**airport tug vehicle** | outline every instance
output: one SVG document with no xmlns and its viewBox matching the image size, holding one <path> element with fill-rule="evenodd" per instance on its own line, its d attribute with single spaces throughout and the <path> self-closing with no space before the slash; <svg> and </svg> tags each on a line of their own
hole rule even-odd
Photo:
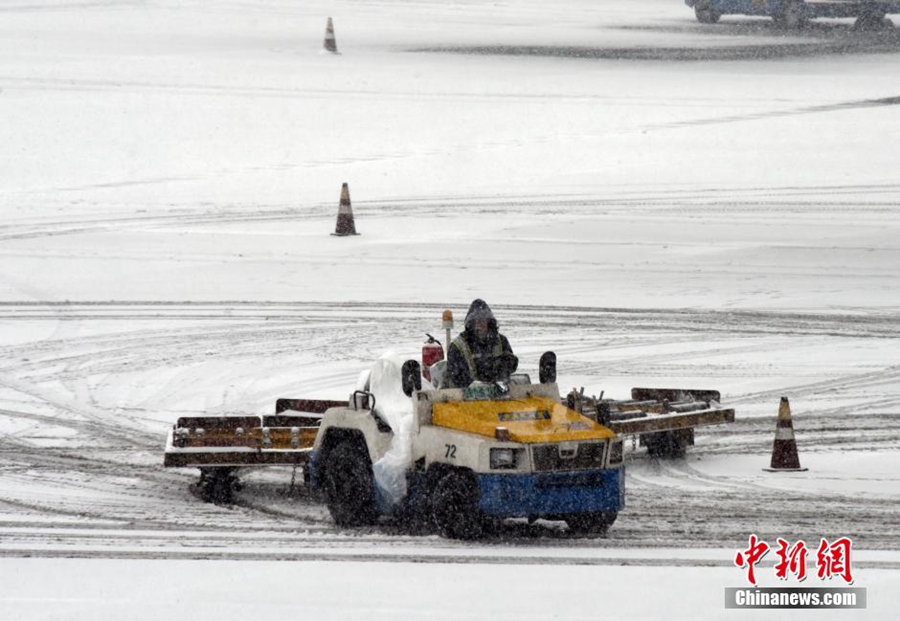
<svg viewBox="0 0 900 621">
<path fill-rule="evenodd" d="M 412 421 L 402 432 L 401 495 L 386 493 L 376 480 L 374 465 L 397 449 L 394 430 L 376 408 L 376 397 L 365 384 L 345 401 L 278 399 L 275 415 L 198 417 L 180 418 L 168 435 L 164 463 L 168 467 L 200 468 L 200 490 L 205 501 L 228 502 L 237 486 L 236 472 L 243 468 L 276 465 L 302 467 L 306 483 L 321 494 L 336 524 L 349 527 L 372 524 L 384 515 L 432 522 L 444 537 L 472 539 L 505 518 L 563 520 L 575 534 L 604 534 L 625 504 L 624 436 L 639 436 L 652 454 L 678 456 L 693 439 L 693 426 L 734 421 L 734 410 L 720 407 L 718 392 L 669 389 L 634 389 L 628 401 L 585 397 L 582 389 L 561 397 L 556 381 L 556 356 L 548 351 L 539 360 L 539 383 L 533 383 L 527 374 L 506 372 L 510 360 L 497 359 L 496 382 L 476 382 L 466 388 L 445 388 L 446 361 L 438 341 L 430 336 L 423 351 L 424 367 L 412 359 L 402 363 L 398 377 L 404 395 L 412 401 Z M 448 310 L 443 317 L 449 343 L 452 318 Z M 423 376 L 432 386 L 422 389 Z"/>
</svg>

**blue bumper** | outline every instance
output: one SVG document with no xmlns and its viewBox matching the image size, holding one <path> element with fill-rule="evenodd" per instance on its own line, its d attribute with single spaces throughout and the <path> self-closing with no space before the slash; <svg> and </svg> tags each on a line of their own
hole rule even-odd
<svg viewBox="0 0 900 621">
<path fill-rule="evenodd" d="M 502 517 L 552 516 L 601 511 L 618 511 L 624 507 L 624 467 L 610 470 L 593 470 L 574 472 L 523 474 L 477 474 L 481 490 L 480 508 L 487 514 Z"/>
</svg>

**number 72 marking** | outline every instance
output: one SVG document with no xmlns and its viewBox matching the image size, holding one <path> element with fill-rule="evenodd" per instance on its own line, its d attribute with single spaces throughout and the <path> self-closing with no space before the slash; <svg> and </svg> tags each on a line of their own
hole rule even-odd
<svg viewBox="0 0 900 621">
<path fill-rule="evenodd" d="M 453 444 L 446 444 L 445 458 L 450 459 L 456 459 L 456 453 L 457 447 Z"/>
</svg>

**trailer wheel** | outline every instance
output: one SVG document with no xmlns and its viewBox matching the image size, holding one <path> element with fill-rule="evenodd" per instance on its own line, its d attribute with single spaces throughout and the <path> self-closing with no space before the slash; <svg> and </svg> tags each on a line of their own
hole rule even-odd
<svg viewBox="0 0 900 621">
<path fill-rule="evenodd" d="M 364 449 L 355 443 L 343 442 L 332 449 L 326 459 L 324 478 L 324 489 L 326 504 L 335 523 L 340 526 L 359 526 L 373 524 L 377 516 L 375 501 L 374 479 L 369 458 Z"/>
<path fill-rule="evenodd" d="M 222 505 L 232 504 L 234 492 L 238 487 L 238 481 L 233 469 L 229 468 L 203 468 L 201 471 L 201 479 L 199 485 L 201 496 L 204 502 Z"/>
<path fill-rule="evenodd" d="M 481 536 L 483 532 L 482 518 L 478 502 L 479 488 L 473 477 L 457 470 L 450 471 L 437 481 L 431 495 L 431 514 L 434 522 L 442 536 L 455 539 L 475 539 Z"/>
<path fill-rule="evenodd" d="M 669 459 L 681 459 L 685 457 L 686 453 L 687 442 L 680 434 L 673 430 L 657 432 L 651 434 L 647 434 L 642 438 L 642 442 L 646 445 L 648 454 L 650 457 Z"/>
<path fill-rule="evenodd" d="M 617 518 L 617 512 L 612 511 L 610 512 L 594 512 L 569 515 L 565 520 L 569 528 L 573 533 L 586 535 L 593 534 L 605 534 Z"/>
<path fill-rule="evenodd" d="M 698 22 L 706 24 L 714 24 L 718 22 L 721 16 L 719 12 L 712 8 L 711 0 L 697 0 L 694 5 L 695 12 L 695 16 Z"/>
</svg>

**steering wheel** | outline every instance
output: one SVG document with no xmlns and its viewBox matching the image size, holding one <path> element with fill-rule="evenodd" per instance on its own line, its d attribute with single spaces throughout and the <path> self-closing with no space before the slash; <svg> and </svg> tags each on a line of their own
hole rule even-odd
<svg viewBox="0 0 900 621">
<path fill-rule="evenodd" d="M 510 352 L 503 352 L 501 355 L 491 357 L 492 368 L 492 381 L 507 381 L 512 374 L 518 369 L 518 358 Z"/>
</svg>

